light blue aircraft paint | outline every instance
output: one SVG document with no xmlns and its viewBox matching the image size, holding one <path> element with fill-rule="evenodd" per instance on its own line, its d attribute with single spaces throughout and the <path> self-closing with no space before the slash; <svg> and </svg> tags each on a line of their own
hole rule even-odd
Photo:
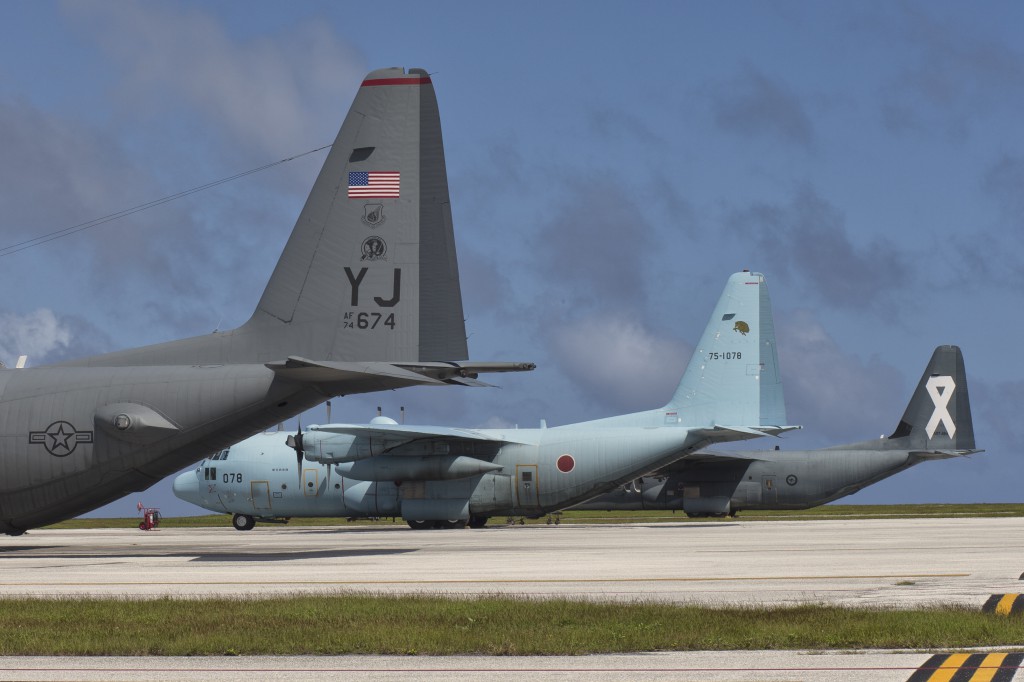
<svg viewBox="0 0 1024 682">
<path fill-rule="evenodd" d="M 538 516 L 583 501 L 710 444 L 777 434 L 796 427 L 786 426 L 770 301 L 763 275 L 744 271 L 731 276 L 672 399 L 663 408 L 554 428 L 526 429 L 468 429 L 426 426 L 405 426 L 380 416 L 368 425 L 323 425 L 289 437 L 279 433 L 257 435 L 217 454 L 174 480 L 175 495 L 212 511 L 232 513 L 236 529 L 249 530 L 257 520 L 309 516 L 373 517 L 401 516 L 414 528 L 483 525 L 489 516 Z"/>
</svg>

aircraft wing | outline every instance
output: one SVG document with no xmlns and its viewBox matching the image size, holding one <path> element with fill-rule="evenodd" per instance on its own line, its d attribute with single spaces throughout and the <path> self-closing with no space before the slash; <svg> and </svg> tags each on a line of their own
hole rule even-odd
<svg viewBox="0 0 1024 682">
<path fill-rule="evenodd" d="M 737 462 L 743 461 L 748 462 L 758 461 L 763 458 L 759 456 L 762 451 L 755 450 L 747 451 L 728 451 L 698 450 L 688 455 L 682 459 L 677 461 L 681 465 L 696 463 Z"/>
<path fill-rule="evenodd" d="M 437 362 L 415 363 L 358 362 L 315 361 L 293 356 L 282 362 L 265 363 L 267 367 L 283 378 L 294 381 L 314 383 L 376 382 L 399 385 L 425 385 L 458 384 L 469 386 L 491 386 L 477 380 L 478 373 L 488 372 L 513 372 L 534 370 L 536 364 L 524 362 Z"/>
<path fill-rule="evenodd" d="M 377 439 L 383 439 L 391 441 L 406 441 L 430 439 L 458 440 L 476 442 L 512 442 L 507 439 L 475 430 L 450 427 L 420 426 L 411 426 L 384 424 L 361 425 L 347 424 L 311 426 L 309 430 Z"/>
</svg>

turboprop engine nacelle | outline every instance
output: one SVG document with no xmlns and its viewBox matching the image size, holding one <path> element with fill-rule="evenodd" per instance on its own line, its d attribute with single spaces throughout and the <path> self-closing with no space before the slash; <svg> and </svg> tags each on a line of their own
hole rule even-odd
<svg viewBox="0 0 1024 682">
<path fill-rule="evenodd" d="M 385 456 L 340 464 L 335 467 L 336 471 L 346 478 L 365 481 L 416 481 L 449 480 L 470 477 L 500 470 L 502 465 L 466 456 Z"/>
<path fill-rule="evenodd" d="M 352 462 L 371 457 L 381 452 L 374 452 L 374 445 L 372 439 L 345 434 L 339 434 L 309 430 L 301 435 L 301 445 L 303 457 L 308 461 L 329 464 Z M 383 451 L 382 445 L 376 449 Z"/>
</svg>

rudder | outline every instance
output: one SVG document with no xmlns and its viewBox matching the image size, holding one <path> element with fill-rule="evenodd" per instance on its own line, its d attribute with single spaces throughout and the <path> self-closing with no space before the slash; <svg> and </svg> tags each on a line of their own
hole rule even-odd
<svg viewBox="0 0 1024 682">
<path fill-rule="evenodd" d="M 743 271 L 730 277 L 668 408 L 677 408 L 680 422 L 692 426 L 730 425 L 735 426 L 782 425 L 786 424 L 781 378 L 779 372 L 772 308 L 765 279 L 762 274 Z"/>
<path fill-rule="evenodd" d="M 898 426 L 889 439 L 909 439 L 911 447 L 945 450 L 974 450 L 975 443 L 966 372 L 962 353 L 959 347 L 950 345 L 936 347 Z"/>
<path fill-rule="evenodd" d="M 373 71 L 364 79 L 253 316 L 241 330 L 264 359 L 295 355 L 324 360 L 424 361 L 464 360 L 468 358 L 459 277 L 438 108 L 431 79 L 424 70 L 395 68 Z"/>
</svg>

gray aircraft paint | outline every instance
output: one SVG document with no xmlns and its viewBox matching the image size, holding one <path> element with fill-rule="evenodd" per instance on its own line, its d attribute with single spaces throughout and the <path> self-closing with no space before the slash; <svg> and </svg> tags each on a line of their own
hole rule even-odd
<svg viewBox="0 0 1024 682">
<path fill-rule="evenodd" d="M 373 71 L 362 84 L 252 317 L 235 330 L 29 369 L 0 370 L 0 530 L 11 534 L 73 516 L 148 486 L 193 461 L 324 401 L 326 397 L 418 385 L 474 384 L 477 372 L 532 369 L 531 363 L 469 363 L 438 111 L 432 81 L 423 69 Z M 398 173 L 399 189 L 361 190 L 362 173 Z M 352 198 L 354 193 L 388 195 Z"/>
<path fill-rule="evenodd" d="M 287 438 L 281 433 L 256 435 L 177 477 L 173 486 L 176 496 L 214 511 L 224 511 L 243 516 L 242 528 L 252 527 L 244 519 L 301 516 L 401 516 L 413 524 L 430 521 L 478 520 L 495 515 L 537 515 L 578 502 L 668 463 L 708 443 L 747 439 L 786 430 L 784 412 L 767 287 L 762 274 L 743 272 L 731 276 L 672 400 L 660 409 L 553 428 L 496 430 L 400 425 L 380 417 L 368 425 L 311 426 L 305 433 Z M 270 509 L 255 506 L 254 485 L 262 491 L 265 483 L 271 492 Z"/>
<path fill-rule="evenodd" d="M 576 509 L 610 510 L 637 509 L 679 509 L 694 515 L 723 515 L 749 509 L 806 509 L 839 499 L 924 461 L 976 454 L 965 364 L 959 347 L 942 345 L 935 350 L 898 425 L 890 437 L 810 451 L 700 451 L 661 470 L 580 505 Z"/>
</svg>

